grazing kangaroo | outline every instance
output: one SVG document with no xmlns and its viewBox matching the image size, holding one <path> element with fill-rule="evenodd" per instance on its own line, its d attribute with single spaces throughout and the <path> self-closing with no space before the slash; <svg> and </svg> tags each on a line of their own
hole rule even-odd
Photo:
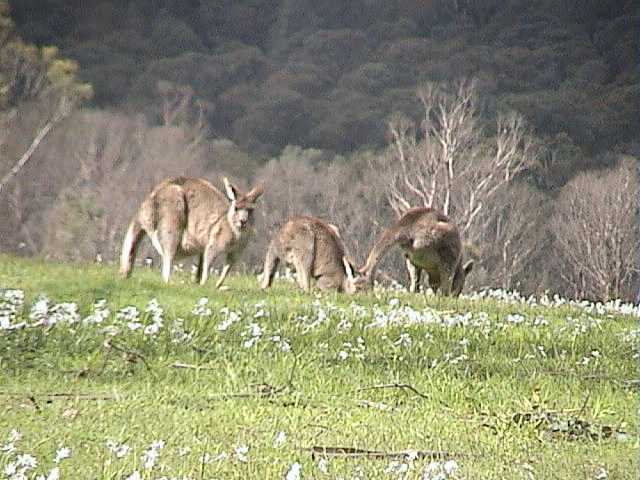
<svg viewBox="0 0 640 480">
<path fill-rule="evenodd" d="M 218 255 L 226 254 L 226 261 L 215 288 L 221 287 L 230 269 L 235 263 L 248 242 L 252 232 L 254 204 L 263 192 L 263 185 L 258 185 L 242 196 L 226 177 L 223 180 L 226 196 L 206 180 L 198 178 L 179 177 L 167 179 L 157 185 L 145 199 L 129 225 L 123 244 L 121 256 L 121 273 L 125 278 L 130 275 L 137 247 L 144 233 L 148 235 L 154 247 L 162 258 L 162 277 L 165 282 L 169 280 L 172 262 L 175 258 L 199 254 L 198 276 L 202 285 L 206 282 L 211 264 Z"/>
<path fill-rule="evenodd" d="M 340 237 L 337 227 L 312 217 L 303 216 L 290 219 L 273 237 L 267 249 L 261 283 L 261 288 L 265 289 L 270 286 L 280 260 L 293 265 L 296 271 L 297 284 L 304 290 L 309 291 L 311 287 L 311 279 L 315 279 L 318 288 L 323 289 L 335 288 L 346 293 L 351 294 L 368 287 L 368 280 L 362 276 L 354 277 L 353 268 L 346 255 L 344 245 Z"/>
<path fill-rule="evenodd" d="M 372 280 L 373 271 L 378 263 L 391 246 L 398 244 L 405 253 L 405 260 L 410 279 L 410 292 L 416 292 L 423 269 L 427 272 L 430 287 L 436 292 L 440 291 L 444 295 L 459 295 L 463 288 L 466 277 L 473 267 L 473 260 L 462 266 L 463 249 L 459 231 L 456 225 L 449 220 L 447 216 L 430 208 L 413 208 L 408 211 L 393 225 L 382 233 L 370 252 L 365 265 L 358 271 Z"/>
</svg>

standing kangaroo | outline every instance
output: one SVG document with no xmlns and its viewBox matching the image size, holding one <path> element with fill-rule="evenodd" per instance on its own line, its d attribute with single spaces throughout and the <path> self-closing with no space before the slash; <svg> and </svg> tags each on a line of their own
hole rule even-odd
<svg viewBox="0 0 640 480">
<path fill-rule="evenodd" d="M 261 284 L 261 288 L 265 289 L 270 286 L 280 260 L 294 266 L 298 284 L 305 292 L 310 290 L 312 278 L 316 280 L 316 284 L 321 290 L 334 288 L 350 294 L 368 287 L 368 280 L 363 277 L 354 278 L 352 266 L 346 255 L 344 245 L 340 237 L 337 227 L 312 217 L 301 216 L 290 219 L 273 237 L 267 250 Z"/>
<path fill-rule="evenodd" d="M 123 244 L 121 258 L 121 273 L 126 279 L 130 274 L 137 247 L 144 233 L 148 235 L 154 247 L 162 258 L 162 279 L 168 283 L 174 258 L 199 254 L 198 276 L 202 285 L 206 282 L 211 264 L 218 255 L 226 253 L 226 262 L 215 288 L 221 287 L 230 269 L 235 263 L 251 237 L 255 203 L 265 189 L 260 184 L 244 195 L 239 195 L 238 191 L 225 176 L 223 180 L 226 196 L 206 180 L 197 178 L 178 177 L 167 179 L 157 185 L 145 199 L 129 225 Z"/>
<path fill-rule="evenodd" d="M 358 271 L 371 279 L 376 266 L 391 246 L 398 244 L 405 253 L 406 264 L 410 279 L 410 292 L 416 292 L 423 269 L 427 272 L 430 286 L 435 292 L 439 291 L 444 295 L 459 295 L 463 288 L 466 277 L 473 267 L 473 260 L 462 266 L 463 249 L 459 231 L 456 225 L 449 220 L 447 216 L 430 208 L 413 208 L 408 211 L 393 225 L 384 231 L 374 245 L 368 256 L 366 264 Z"/>
</svg>

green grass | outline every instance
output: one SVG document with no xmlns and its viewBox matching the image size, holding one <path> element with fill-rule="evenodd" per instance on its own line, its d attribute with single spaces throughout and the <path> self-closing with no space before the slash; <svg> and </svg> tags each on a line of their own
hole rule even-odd
<svg viewBox="0 0 640 480">
<path fill-rule="evenodd" d="M 283 478 L 294 461 L 302 464 L 302 478 L 419 478 L 430 459 L 417 459 L 404 474 L 384 473 L 393 459 L 328 458 L 328 474 L 323 473 L 307 449 L 314 446 L 351 447 L 391 452 L 400 450 L 447 451 L 460 467 L 450 478 L 481 479 L 594 479 L 604 469 L 610 479 L 637 479 L 638 438 L 636 364 L 637 341 L 630 338 L 638 320 L 621 314 L 589 314 L 567 306 L 551 308 L 484 300 L 450 299 L 388 291 L 350 297 L 339 294 L 303 294 L 283 280 L 266 293 L 259 290 L 254 277 L 232 276 L 227 292 L 191 284 L 186 274 L 173 276 L 170 285 L 163 285 L 158 272 L 137 268 L 129 281 L 120 280 L 112 266 L 50 263 L 0 256 L 0 288 L 16 288 L 25 291 L 25 307 L 15 322 L 28 319 L 30 309 L 40 294 L 46 294 L 51 306 L 60 302 L 76 302 L 81 318 L 89 315 L 96 300 L 106 299 L 111 315 L 102 325 L 64 324 L 0 331 L 0 446 L 6 444 L 12 428 L 23 433 L 14 453 L 0 452 L 0 472 L 17 459 L 18 452 L 35 455 L 39 466 L 28 474 L 50 472 L 57 448 L 71 447 L 71 457 L 60 462 L 61 478 L 127 478 L 136 468 L 144 478 Z M 409 306 L 414 311 L 432 310 L 450 318 L 470 312 L 473 320 L 451 326 L 403 321 L 370 328 L 375 311 L 382 316 Z M 130 304 L 141 310 L 143 325 L 151 323 L 151 314 L 142 312 L 153 297 L 164 310 L 162 329 L 154 336 L 131 330 L 114 313 Z M 143 452 L 157 439 L 166 442 L 153 469 L 143 468 Z M 208 297 L 211 316 L 198 316 L 191 311 L 201 297 Z M 120 459 L 105 446 L 109 439 L 132 449 Z M 178 339 L 172 331 L 175 318 L 181 318 L 189 339 Z M 224 331 L 217 328 L 228 317 L 223 306 L 241 316 Z M 253 322 L 262 329 L 258 341 L 246 349 Z M 248 445 L 247 461 L 241 461 L 233 451 L 240 445 Z M 518 312 L 526 319 L 517 325 L 506 318 Z M 105 326 L 115 324 L 121 330 L 114 337 L 105 331 Z M 278 432 L 286 432 L 286 442 L 273 445 Z M 580 422 L 586 433 L 566 422 Z M 283 338 L 290 346 L 289 352 L 281 349 Z M 176 363 L 198 368 L 175 368 Z M 213 460 L 224 451 L 227 459 Z"/>
</svg>

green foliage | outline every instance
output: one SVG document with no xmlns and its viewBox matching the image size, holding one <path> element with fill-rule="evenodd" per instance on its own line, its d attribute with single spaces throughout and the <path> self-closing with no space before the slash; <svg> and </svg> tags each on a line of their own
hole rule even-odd
<svg viewBox="0 0 640 480">
<path fill-rule="evenodd" d="M 8 18 L 9 9 L 7 2 L 0 2 L 0 111 L 16 106 L 22 102 L 30 101 L 47 95 L 62 96 L 81 101 L 90 99 L 93 94 L 92 86 L 78 80 L 79 65 L 76 61 L 61 57 L 58 48 L 54 46 L 44 46 L 40 47 L 23 41 L 14 29 L 14 25 Z"/>
</svg>

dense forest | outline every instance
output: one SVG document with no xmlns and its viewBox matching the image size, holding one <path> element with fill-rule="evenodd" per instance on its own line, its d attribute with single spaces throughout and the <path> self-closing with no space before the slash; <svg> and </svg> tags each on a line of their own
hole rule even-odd
<svg viewBox="0 0 640 480">
<path fill-rule="evenodd" d="M 640 15 L 631 0 L 488 0 L 250 0 L 96 0 L 89 5 L 84 0 L 21 0 L 11 2 L 16 27 L 24 39 L 39 45 L 56 45 L 63 55 L 81 64 L 80 78 L 94 85 L 94 105 L 145 113 L 151 121 L 160 122 L 158 81 L 189 87 L 205 111 L 212 134 L 230 139 L 257 155 L 273 155 L 289 144 L 344 153 L 385 144 L 386 118 L 395 110 L 418 116 L 415 87 L 425 81 L 448 81 L 461 77 L 477 77 L 487 116 L 500 107 L 518 110 L 561 152 L 559 168 L 564 175 L 591 165 L 604 152 L 629 151 L 640 130 L 637 31 Z"/>
<path fill-rule="evenodd" d="M 309 213 L 332 219 L 345 233 L 347 245 L 361 261 L 373 236 L 394 217 L 394 196 L 403 195 L 414 204 L 421 199 L 399 189 L 398 159 L 409 162 L 403 170 L 447 182 L 447 212 L 463 223 L 468 255 L 478 260 L 471 286 L 498 286 L 532 292 L 550 289 L 574 296 L 630 298 L 639 274 L 632 260 L 640 232 L 631 221 L 620 232 L 614 227 L 633 215 L 637 183 L 635 167 L 640 150 L 640 72 L 637 29 L 640 13 L 629 0 L 123 0 L 0 0 L 0 205 L 0 250 L 65 259 L 115 258 L 125 226 L 140 199 L 160 178 L 178 174 L 205 176 L 218 183 L 223 172 L 244 186 L 260 178 L 268 185 L 257 227 L 270 232 L 290 214 Z M 442 150 L 436 148 L 444 125 L 462 110 L 454 150 L 446 160 L 456 165 L 456 182 L 441 176 Z M 257 270 L 265 249 L 262 236 L 245 257 L 248 265 Z"/>
</svg>

